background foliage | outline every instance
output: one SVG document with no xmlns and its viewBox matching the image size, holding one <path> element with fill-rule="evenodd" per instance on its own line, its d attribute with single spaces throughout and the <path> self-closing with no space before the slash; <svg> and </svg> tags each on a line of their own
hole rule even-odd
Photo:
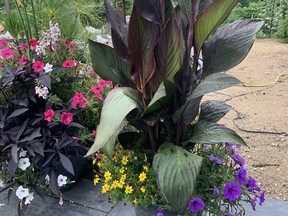
<svg viewBox="0 0 288 216">
<path fill-rule="evenodd" d="M 285 42 L 288 42 L 288 19 L 287 15 L 288 7 L 288 1 L 284 0 L 241 0 L 238 5 L 232 13 L 228 21 L 231 22 L 240 19 L 245 19 L 256 18 L 260 19 L 264 21 L 264 25 L 262 28 L 261 32 L 258 33 L 258 37 L 263 38 L 271 37 L 275 37 L 280 39 Z"/>
</svg>

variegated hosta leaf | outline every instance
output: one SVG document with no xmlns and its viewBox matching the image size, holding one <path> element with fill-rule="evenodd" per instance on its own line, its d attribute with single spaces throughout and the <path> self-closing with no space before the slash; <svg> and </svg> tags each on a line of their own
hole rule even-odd
<svg viewBox="0 0 288 216">
<path fill-rule="evenodd" d="M 156 172 L 157 178 L 157 183 L 162 195 L 170 205 L 180 213 L 182 213 L 187 209 L 189 201 L 192 197 L 194 189 L 196 182 L 197 175 L 199 174 L 201 168 L 202 158 L 189 152 L 182 148 L 173 144 L 168 142 L 161 145 L 153 159 L 153 168 Z"/>
</svg>

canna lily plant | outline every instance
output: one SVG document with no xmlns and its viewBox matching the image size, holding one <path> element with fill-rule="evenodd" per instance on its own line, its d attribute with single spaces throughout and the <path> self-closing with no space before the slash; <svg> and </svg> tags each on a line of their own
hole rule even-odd
<svg viewBox="0 0 288 216">
<path fill-rule="evenodd" d="M 124 19 L 125 15 L 115 9 L 105 0 L 106 15 L 111 27 L 111 33 L 114 48 L 92 41 L 88 41 L 94 69 L 101 78 L 112 81 L 117 87 L 108 93 L 103 106 L 100 123 L 97 128 L 97 135 L 94 143 L 86 155 L 91 155 L 101 149 L 107 157 L 112 158 L 114 149 L 119 137 L 126 135 L 131 143 L 135 143 L 139 149 L 145 153 L 157 176 L 157 185 L 163 197 L 171 207 L 180 213 L 185 211 L 192 197 L 197 177 L 201 169 L 202 158 L 191 151 L 197 144 L 214 144 L 229 143 L 246 145 L 245 141 L 231 129 L 217 123 L 231 108 L 222 101 L 200 101 L 205 94 L 227 88 L 241 83 L 238 79 L 224 73 L 241 62 L 246 56 L 250 49 L 263 22 L 258 20 L 249 20 L 239 21 L 223 26 L 221 26 L 239 0 L 179 0 L 176 6 L 169 0 L 135 0 L 129 22 Z M 128 124 L 136 129 L 132 132 L 121 130 Z"/>
</svg>

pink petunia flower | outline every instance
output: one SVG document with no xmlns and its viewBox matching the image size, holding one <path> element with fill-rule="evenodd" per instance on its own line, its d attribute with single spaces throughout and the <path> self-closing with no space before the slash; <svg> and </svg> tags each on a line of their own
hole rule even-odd
<svg viewBox="0 0 288 216">
<path fill-rule="evenodd" d="M 29 59 L 24 55 L 22 55 L 22 57 L 20 59 L 20 65 L 25 65 Z"/>
<path fill-rule="evenodd" d="M 93 85 L 92 84 L 90 91 L 91 92 L 95 93 L 94 94 L 94 98 L 100 98 L 98 99 L 103 100 L 103 98 L 101 94 L 100 94 L 103 89 L 103 87 L 96 87 Z"/>
<path fill-rule="evenodd" d="M 110 81 L 104 80 L 100 80 L 97 85 L 99 88 L 102 88 L 106 86 L 107 85 L 109 85 L 113 83 Z"/>
<path fill-rule="evenodd" d="M 95 138 L 97 134 L 97 131 L 96 130 L 92 130 L 92 134 Z"/>
<path fill-rule="evenodd" d="M 73 68 L 75 64 L 74 63 L 72 60 L 65 60 L 62 65 L 64 68 Z"/>
<path fill-rule="evenodd" d="M 1 55 L 4 59 L 8 59 L 12 58 L 13 54 L 13 50 L 9 47 L 6 48 L 1 51 Z"/>
<path fill-rule="evenodd" d="M 40 61 L 36 61 L 32 66 L 32 68 L 33 68 L 35 72 L 39 72 L 44 68 L 45 64 L 44 63 Z"/>
<path fill-rule="evenodd" d="M 87 106 L 87 101 L 86 97 L 83 94 L 76 92 L 75 93 L 72 103 L 72 106 L 75 107 L 76 107 L 78 104 L 80 108 L 86 108 Z"/>
<path fill-rule="evenodd" d="M 47 122 L 51 122 L 53 117 L 54 117 L 55 114 L 53 110 L 51 109 L 47 110 L 44 114 L 44 120 L 49 121 Z"/>
<path fill-rule="evenodd" d="M 69 123 L 73 121 L 73 114 L 69 112 L 63 112 L 61 116 L 61 120 L 64 124 L 68 125 Z"/>
<path fill-rule="evenodd" d="M 19 48 L 19 50 L 23 51 L 26 47 L 28 45 L 26 43 L 22 43 Z"/>
<path fill-rule="evenodd" d="M 7 38 L 2 38 L 0 41 L 0 47 L 4 46 L 7 40 Z"/>
<path fill-rule="evenodd" d="M 35 39 L 30 39 L 29 42 L 30 46 L 35 49 L 36 49 L 37 44 L 38 46 L 38 41 Z"/>
</svg>

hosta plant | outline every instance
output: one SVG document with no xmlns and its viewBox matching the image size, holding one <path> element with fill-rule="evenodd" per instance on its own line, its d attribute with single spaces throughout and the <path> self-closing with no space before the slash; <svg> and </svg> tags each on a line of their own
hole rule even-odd
<svg viewBox="0 0 288 216">
<path fill-rule="evenodd" d="M 110 80 L 118 87 L 109 92 L 104 102 L 100 122 L 97 128 L 97 134 L 94 144 L 86 155 L 90 155 L 100 150 L 109 158 L 114 158 L 115 142 L 124 145 L 128 141 L 136 146 L 138 150 L 144 154 L 156 175 L 156 181 L 163 200 L 179 213 L 183 213 L 194 196 L 196 181 L 202 168 L 203 158 L 195 150 L 199 144 L 213 145 L 228 142 L 234 144 L 246 145 L 245 141 L 231 129 L 217 123 L 231 108 L 221 101 L 201 101 L 205 94 L 227 88 L 241 83 L 238 79 L 229 75 L 224 72 L 239 64 L 245 57 L 253 44 L 256 34 L 262 25 L 262 21 L 256 20 L 237 21 L 225 26 L 221 25 L 239 0 L 179 0 L 177 4 L 173 5 L 170 0 L 135 0 L 129 22 L 124 21 L 124 16 L 111 6 L 109 2 L 105 1 L 107 19 L 111 26 L 111 32 L 113 48 L 90 40 L 90 50 L 94 70 L 104 79 Z M 129 124 L 134 130 L 128 132 L 122 129 Z"/>
</svg>

